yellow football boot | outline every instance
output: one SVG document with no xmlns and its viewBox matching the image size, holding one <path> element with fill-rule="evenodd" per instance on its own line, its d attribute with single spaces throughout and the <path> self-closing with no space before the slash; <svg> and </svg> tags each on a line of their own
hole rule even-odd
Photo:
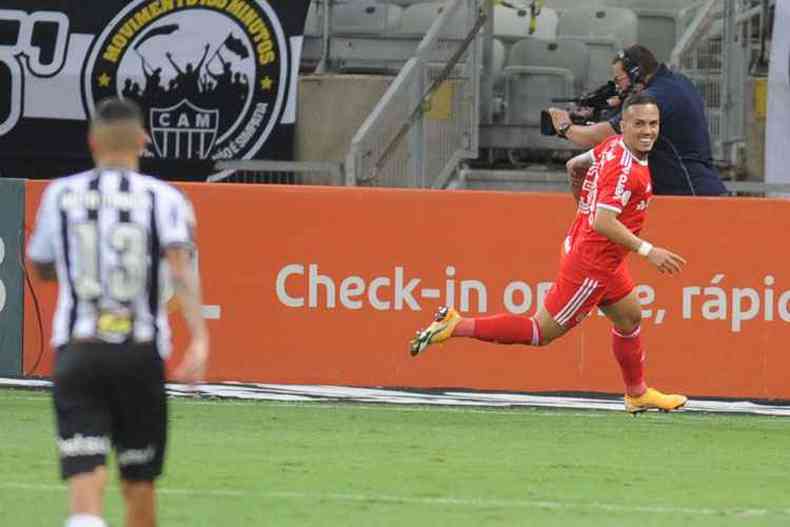
<svg viewBox="0 0 790 527">
<path fill-rule="evenodd" d="M 442 343 L 450 337 L 457 324 L 461 321 L 461 317 L 457 311 L 452 307 L 442 306 L 437 312 L 434 320 L 428 327 L 421 331 L 418 331 L 416 336 L 410 343 L 410 352 L 411 356 L 416 356 L 423 352 L 429 345 Z"/>
<path fill-rule="evenodd" d="M 626 394 L 624 399 L 625 401 L 625 407 L 628 412 L 635 415 L 650 409 L 656 409 L 665 412 L 677 410 L 686 405 L 687 401 L 687 397 L 683 395 L 673 394 L 665 394 L 653 388 L 649 388 L 640 396 L 636 397 L 632 397 Z"/>
</svg>

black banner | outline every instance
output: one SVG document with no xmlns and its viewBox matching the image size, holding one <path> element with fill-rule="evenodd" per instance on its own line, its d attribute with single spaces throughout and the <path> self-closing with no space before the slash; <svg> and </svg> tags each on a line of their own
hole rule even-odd
<svg viewBox="0 0 790 527">
<path fill-rule="evenodd" d="M 85 141 L 86 122 L 99 100 L 112 95 L 136 100 L 143 108 L 151 141 L 143 156 L 143 169 L 171 179 L 204 179 L 216 161 L 235 159 L 293 159 L 293 136 L 296 111 L 296 92 L 302 36 L 309 0 L 105 0 L 101 2 L 34 0 L 8 0 L 0 11 L 0 94 L 9 94 L 0 98 L 0 158 L 10 160 L 73 162 L 90 159 Z M 18 177 L 37 177 L 30 174 L 5 174 Z"/>
</svg>

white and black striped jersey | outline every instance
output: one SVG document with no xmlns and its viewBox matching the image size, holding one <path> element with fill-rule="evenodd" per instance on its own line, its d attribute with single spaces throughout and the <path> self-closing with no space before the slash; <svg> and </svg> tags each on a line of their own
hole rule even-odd
<svg viewBox="0 0 790 527">
<path fill-rule="evenodd" d="M 182 193 L 167 183 L 131 171 L 101 168 L 55 180 L 44 191 L 35 226 L 27 251 L 29 258 L 36 263 L 55 263 L 59 285 L 59 294 L 53 325 L 52 345 L 56 347 L 67 343 L 72 339 L 96 339 L 111 343 L 155 341 L 163 358 L 170 353 L 170 332 L 161 296 L 165 275 L 162 258 L 164 249 L 176 245 L 192 246 L 195 217 L 190 203 Z"/>
</svg>

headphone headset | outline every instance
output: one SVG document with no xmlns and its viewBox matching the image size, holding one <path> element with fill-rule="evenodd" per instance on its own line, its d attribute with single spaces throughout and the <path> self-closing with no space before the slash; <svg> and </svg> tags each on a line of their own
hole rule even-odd
<svg viewBox="0 0 790 527">
<path fill-rule="evenodd" d="M 629 47 L 619 51 L 617 55 L 617 60 L 622 62 L 624 71 L 627 75 L 632 85 L 642 81 L 642 69 L 638 61 L 633 58 Z"/>
</svg>

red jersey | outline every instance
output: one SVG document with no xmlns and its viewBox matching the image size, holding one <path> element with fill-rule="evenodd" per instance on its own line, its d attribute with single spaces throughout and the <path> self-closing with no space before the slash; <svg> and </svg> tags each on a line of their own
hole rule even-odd
<svg viewBox="0 0 790 527">
<path fill-rule="evenodd" d="M 577 263 L 598 273 L 608 274 L 617 270 L 629 251 L 624 247 L 611 241 L 592 229 L 594 213 L 600 207 L 617 213 L 617 219 L 637 236 L 640 232 L 644 222 L 649 201 L 652 197 L 651 176 L 647 161 L 636 158 L 623 143 L 622 134 L 607 139 L 593 149 L 594 163 L 588 171 L 583 182 L 576 217 L 564 242 L 565 253 Z"/>
</svg>

